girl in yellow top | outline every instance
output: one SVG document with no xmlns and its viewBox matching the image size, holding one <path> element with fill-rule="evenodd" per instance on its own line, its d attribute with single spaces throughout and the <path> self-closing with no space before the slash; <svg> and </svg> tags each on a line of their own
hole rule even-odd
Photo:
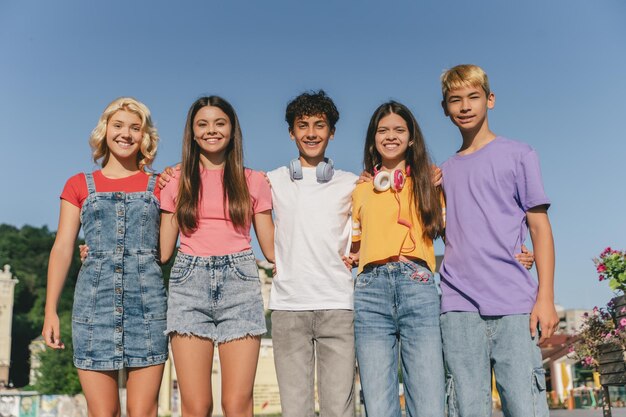
<svg viewBox="0 0 626 417">
<path fill-rule="evenodd" d="M 440 300 L 433 278 L 435 263 L 433 239 L 443 234 L 443 210 L 440 190 L 431 183 L 431 164 L 419 126 L 409 109 L 400 103 L 391 101 L 380 106 L 372 115 L 366 136 L 364 156 L 365 171 L 375 173 L 374 181 L 358 184 L 353 194 L 353 252 L 359 252 L 359 266 L 354 298 L 356 350 L 367 417 L 401 417 L 398 390 L 398 350 L 400 352 L 407 416 L 427 416 L 441 417 L 444 413 L 444 374 L 441 338 L 439 324 Z"/>
</svg>

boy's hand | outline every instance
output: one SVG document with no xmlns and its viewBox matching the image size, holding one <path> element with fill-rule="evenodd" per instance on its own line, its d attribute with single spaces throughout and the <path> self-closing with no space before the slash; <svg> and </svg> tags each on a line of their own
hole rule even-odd
<svg viewBox="0 0 626 417">
<path fill-rule="evenodd" d="M 43 328 L 42 331 L 42 335 L 47 346 L 48 346 L 54 349 L 64 349 L 65 347 L 64 343 L 60 340 L 60 327 L 58 315 L 55 313 L 49 313 L 45 315 Z"/>
<path fill-rule="evenodd" d="M 521 249 L 521 253 L 516 254 L 515 257 L 526 269 L 530 270 L 533 266 L 535 260 L 533 252 L 530 252 L 526 246 L 522 244 Z"/>
<path fill-rule="evenodd" d="M 89 248 L 87 245 L 79 245 L 80 259 L 83 264 L 87 257 L 88 256 Z"/>
<path fill-rule="evenodd" d="M 372 174 L 366 171 L 363 171 L 360 175 L 358 181 L 357 179 L 357 184 L 359 184 L 365 182 L 371 182 L 373 177 Z"/>
<path fill-rule="evenodd" d="M 530 317 L 530 332 L 532 337 L 535 337 L 537 330 L 537 326 L 539 325 L 541 332 L 539 343 L 540 344 L 553 335 L 559 324 L 559 320 L 553 301 L 547 301 L 537 300 L 532 310 Z"/>
<path fill-rule="evenodd" d="M 442 170 L 434 164 L 433 164 L 431 168 L 432 170 L 431 174 L 431 178 L 432 182 L 435 187 L 442 185 L 443 179 Z"/>
<path fill-rule="evenodd" d="M 174 170 L 180 170 L 181 165 L 179 162 L 174 168 L 170 167 L 166 167 L 160 175 L 159 178 L 158 183 L 158 187 L 161 189 L 165 188 L 165 187 L 169 182 L 173 176 L 174 174 Z"/>
</svg>

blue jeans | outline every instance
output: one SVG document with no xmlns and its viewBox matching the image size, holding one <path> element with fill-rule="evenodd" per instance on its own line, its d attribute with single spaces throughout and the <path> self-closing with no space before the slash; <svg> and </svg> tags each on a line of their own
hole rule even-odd
<svg viewBox="0 0 626 417">
<path fill-rule="evenodd" d="M 441 315 L 441 322 L 447 378 L 448 417 L 490 417 L 492 408 L 491 393 L 491 382 L 492 368 L 495 375 L 496 385 L 502 401 L 503 414 L 507 417 L 548 417 L 549 413 L 546 399 L 545 374 L 542 364 L 541 352 L 536 339 L 531 338 L 529 327 L 529 314 L 502 316 L 482 316 L 476 312 L 449 312 Z"/>
<path fill-rule="evenodd" d="M 445 390 L 441 335 L 439 323 L 440 301 L 432 273 L 418 262 L 391 262 L 386 264 L 367 266 L 357 278 L 355 288 L 355 344 L 366 413 L 368 417 L 401 417 L 398 387 L 398 355 L 400 351 L 407 417 L 424 416 L 440 417 L 444 415 L 444 394 Z"/>
</svg>

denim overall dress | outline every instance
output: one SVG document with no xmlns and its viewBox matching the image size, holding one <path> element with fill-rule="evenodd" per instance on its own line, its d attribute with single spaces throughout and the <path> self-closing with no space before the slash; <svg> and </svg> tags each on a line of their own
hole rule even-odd
<svg viewBox="0 0 626 417">
<path fill-rule="evenodd" d="M 156 175 L 151 175 L 145 192 L 96 192 L 92 173 L 85 174 L 89 194 L 83 205 L 80 216 L 89 253 L 79 272 L 75 289 L 72 319 L 72 335 L 74 354 L 74 364 L 78 369 L 97 370 L 115 370 L 127 367 L 142 367 L 164 363 L 168 356 L 167 338 L 164 334 L 166 326 L 166 296 L 161 269 L 157 261 L 157 249 L 159 233 L 160 204 L 153 192 L 156 181 Z"/>
</svg>

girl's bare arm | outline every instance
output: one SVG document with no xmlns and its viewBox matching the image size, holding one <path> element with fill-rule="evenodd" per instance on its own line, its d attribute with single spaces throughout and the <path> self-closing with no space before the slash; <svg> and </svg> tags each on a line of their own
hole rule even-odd
<svg viewBox="0 0 626 417">
<path fill-rule="evenodd" d="M 272 217 L 271 210 L 267 210 L 262 212 L 254 214 L 252 220 L 256 235 L 263 254 L 268 261 L 272 263 L 275 263 L 274 244 L 274 225 Z"/>
<path fill-rule="evenodd" d="M 61 349 L 65 347 L 61 340 L 60 327 L 57 311 L 58 301 L 71 264 L 74 247 L 78 233 L 80 229 L 80 209 L 72 204 L 65 200 L 61 200 L 61 205 L 58 228 L 53 246 L 50 254 L 48 267 L 46 299 L 44 323 L 42 331 L 42 335 L 47 345 L 54 349 Z"/>
</svg>

